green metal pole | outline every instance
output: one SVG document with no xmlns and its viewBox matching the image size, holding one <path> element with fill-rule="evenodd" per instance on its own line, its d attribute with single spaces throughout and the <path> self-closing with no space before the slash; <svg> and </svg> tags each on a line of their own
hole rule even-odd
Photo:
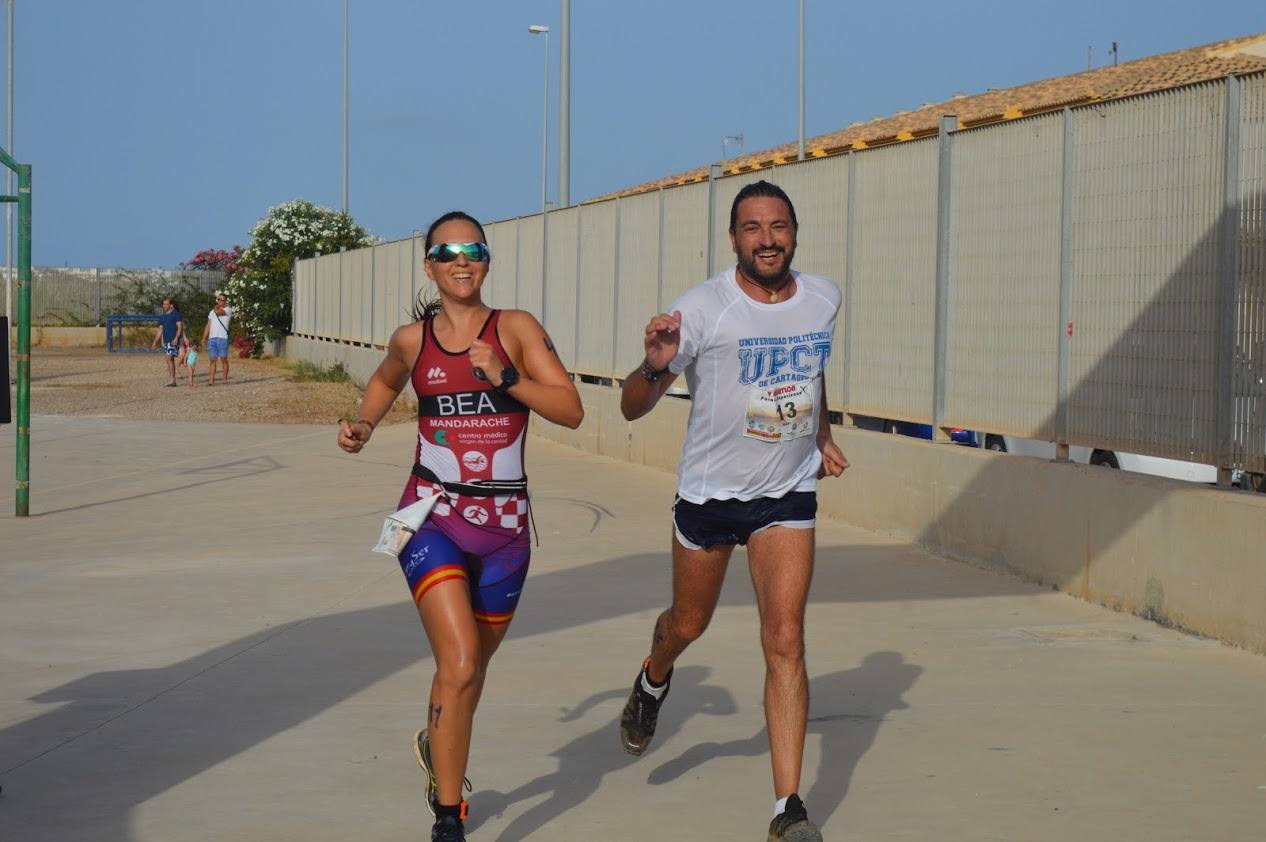
<svg viewBox="0 0 1266 842">
<path fill-rule="evenodd" d="M 31 271 L 31 165 L 18 164 L 18 176 L 18 332 L 17 355 L 17 443 L 15 516 L 26 518 L 29 514 L 30 397 Z"/>
</svg>

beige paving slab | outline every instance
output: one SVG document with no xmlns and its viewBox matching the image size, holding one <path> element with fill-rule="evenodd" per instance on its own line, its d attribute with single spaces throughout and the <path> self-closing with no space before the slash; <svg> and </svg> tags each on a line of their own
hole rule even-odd
<svg viewBox="0 0 1266 842">
<path fill-rule="evenodd" d="M 343 455 L 324 428 L 37 417 L 34 427 L 32 519 L 0 516 L 0 840 L 410 840 L 430 838 L 409 738 L 423 716 L 432 663 L 395 561 L 367 552 L 402 485 L 412 447 L 407 426 L 384 428 L 360 458 Z M 1242 840 L 1259 838 L 1266 816 L 1266 660 L 825 521 L 807 627 L 813 701 L 802 792 L 829 840 Z M 667 602 L 667 509 L 673 493 L 671 476 L 532 440 L 528 460 L 541 539 L 518 618 L 488 677 L 472 754 L 471 839 L 763 839 L 771 802 L 756 616 L 742 554 L 736 556 L 712 628 L 682 659 L 653 749 L 637 761 L 619 752 L 615 722 L 659 609 Z M 12 428 L 4 428 L 0 472 L 12 477 Z"/>
</svg>

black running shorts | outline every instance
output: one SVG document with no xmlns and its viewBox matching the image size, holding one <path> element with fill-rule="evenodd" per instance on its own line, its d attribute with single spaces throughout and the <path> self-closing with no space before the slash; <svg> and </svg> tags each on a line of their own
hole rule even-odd
<svg viewBox="0 0 1266 842">
<path fill-rule="evenodd" d="M 677 498 L 673 507 L 674 530 L 678 541 L 688 549 L 705 549 L 719 545 L 746 544 L 751 535 L 773 526 L 783 526 L 791 528 L 814 528 L 817 508 L 816 492 L 790 492 L 779 498 L 756 498 L 750 501 L 728 500 L 707 500 L 701 505 Z"/>
</svg>

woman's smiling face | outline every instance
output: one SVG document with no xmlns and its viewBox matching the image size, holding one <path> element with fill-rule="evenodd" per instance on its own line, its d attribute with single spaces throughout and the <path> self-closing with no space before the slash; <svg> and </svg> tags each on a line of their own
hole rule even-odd
<svg viewBox="0 0 1266 842">
<path fill-rule="evenodd" d="M 473 261 L 460 252 L 452 261 L 446 262 L 428 259 L 423 263 L 426 273 L 436 284 L 442 294 L 460 301 L 465 301 L 477 296 L 489 270 L 490 261 Z M 483 242 L 483 238 L 477 226 L 467 220 L 455 219 L 441 224 L 433 233 L 432 244 Z"/>
</svg>

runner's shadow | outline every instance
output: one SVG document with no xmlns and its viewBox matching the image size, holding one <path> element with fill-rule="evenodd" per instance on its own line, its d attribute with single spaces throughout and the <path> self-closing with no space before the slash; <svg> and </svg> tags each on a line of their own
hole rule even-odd
<svg viewBox="0 0 1266 842">
<path fill-rule="evenodd" d="M 100 669 L 30 696 L 39 711 L 0 727 L 0 840 L 139 840 L 131 824 L 140 805 L 340 705 L 358 693 L 430 657 L 415 611 L 407 598 L 386 605 L 325 613 L 263 629 L 176 660 L 145 668 Z M 662 608 L 671 598 L 666 552 L 624 555 L 530 576 L 531 591 L 507 637 L 525 640 Z M 869 746 L 880 718 L 894 708 L 920 671 L 892 653 L 877 653 L 860 668 L 814 679 L 814 733 L 821 733 L 831 766 L 821 768 L 809 803 L 815 817 L 825 816 L 826 799 L 842 800 L 854 764 Z M 820 567 L 809 602 L 821 606 L 1033 593 L 1033 588 L 999 577 L 928 577 L 908 546 L 868 545 L 820 547 Z M 546 803 L 516 818 L 504 838 L 514 840 L 591 795 L 603 776 L 636 761 L 619 750 L 617 722 L 607 718 L 600 728 L 558 750 L 559 771 L 534 781 L 532 793 L 552 793 Z M 673 696 L 662 712 L 657 740 L 662 747 L 693 714 L 729 715 L 736 710 L 728 691 L 704 683 L 710 674 L 702 667 L 682 666 L 674 680 Z M 309 786 L 351 790 L 362 773 L 335 747 L 325 766 L 304 771 Z M 472 798 L 478 819 L 533 796 L 525 786 L 509 794 L 481 793 Z M 721 606 L 754 609 L 751 589 L 737 563 L 721 596 Z M 565 719 L 576 719 L 604 701 L 625 699 L 629 684 L 583 700 Z M 242 767 L 263 794 L 278 784 L 250 757 Z M 831 718 L 849 715 L 875 718 L 861 723 Z M 412 691 L 425 700 L 425 682 Z M 750 754 L 767 751 L 762 739 Z"/>
<path fill-rule="evenodd" d="M 541 776 L 506 794 L 490 790 L 474 794 L 469 800 L 478 807 L 478 817 L 500 815 L 513 805 L 549 793 L 546 800 L 514 818 L 498 838 L 498 842 L 516 842 L 530 836 L 556 818 L 582 803 L 597 791 L 606 775 L 638 762 L 639 758 L 626 754 L 618 746 L 618 716 L 551 753 L 558 758 L 558 770 Z M 685 666 L 674 672 L 672 695 L 674 704 L 666 705 L 660 719 L 655 742 L 661 746 L 680 730 L 685 721 L 696 714 L 719 716 L 733 715 L 737 708 L 728 690 L 704 683 L 710 673 L 709 667 Z M 566 722 L 578 720 L 596 705 L 613 700 L 624 701 L 629 691 L 626 686 L 594 694 L 566 713 L 559 721 Z M 479 825 L 474 814 L 467 824 L 468 831 L 474 831 Z"/>
<path fill-rule="evenodd" d="M 869 654 L 858 668 L 826 674 L 810 680 L 811 707 L 807 733 L 821 735 L 819 767 L 812 787 L 803 797 L 812 817 L 820 825 L 826 822 L 846 797 L 854 769 L 874 741 L 880 726 L 889 712 L 908 708 L 901 696 L 910 689 L 923 671 L 921 667 L 905 662 L 901 654 L 889 650 Z M 724 757 L 756 757 L 767 755 L 769 750 L 767 729 L 762 729 L 750 738 L 720 744 L 711 742 L 696 744 L 676 758 L 663 763 L 650 773 L 647 781 L 655 786 L 669 783 L 708 761 Z"/>
</svg>

